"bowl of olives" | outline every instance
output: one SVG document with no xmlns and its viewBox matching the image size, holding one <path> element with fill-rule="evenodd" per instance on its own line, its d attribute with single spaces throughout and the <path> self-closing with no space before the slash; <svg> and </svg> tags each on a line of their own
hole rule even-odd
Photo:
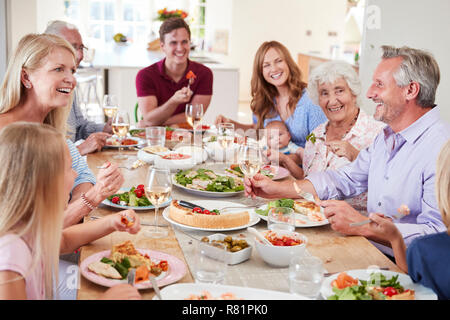
<svg viewBox="0 0 450 320">
<path fill-rule="evenodd" d="M 226 256 L 227 260 L 227 264 L 232 265 L 240 263 L 245 261 L 249 259 L 251 255 L 252 250 L 252 246 L 243 238 L 237 237 L 233 237 L 223 234 L 214 234 L 209 236 L 201 238 L 201 241 L 210 243 L 212 245 L 217 242 L 225 244 L 227 248 L 227 252 Z"/>
</svg>

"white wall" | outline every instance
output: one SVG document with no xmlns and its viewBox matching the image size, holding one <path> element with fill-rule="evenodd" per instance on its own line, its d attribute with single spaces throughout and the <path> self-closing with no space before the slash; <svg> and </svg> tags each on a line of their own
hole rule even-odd
<svg viewBox="0 0 450 320">
<path fill-rule="evenodd" d="M 29 33 L 33 33 L 37 32 L 37 0 L 7 0 L 7 13 L 8 33 L 7 37 L 8 45 L 8 59 L 16 47 L 21 38 L 25 35 Z"/>
<path fill-rule="evenodd" d="M 324 55 L 329 55 L 330 46 L 336 44 L 342 46 L 342 37 L 344 30 L 346 10 L 346 0 L 241 0 L 225 0 L 228 10 L 224 9 L 225 4 L 213 4 L 214 0 L 208 3 L 207 15 L 214 15 L 208 19 L 206 23 L 214 23 L 219 20 L 222 26 L 226 26 L 228 21 L 231 26 L 229 41 L 229 54 L 224 58 L 226 63 L 239 67 L 240 75 L 240 100 L 250 100 L 250 83 L 254 56 L 259 46 L 265 41 L 276 40 L 284 44 L 290 51 L 293 57 L 297 62 L 297 53 L 308 53 L 312 51 L 317 51 Z M 328 37 L 328 31 L 337 32 L 337 37 Z M 312 36 L 306 36 L 307 29 L 312 31 Z"/>
<path fill-rule="evenodd" d="M 380 60 L 381 54 L 380 45 L 391 45 L 399 47 L 404 45 L 420 49 L 424 49 L 432 53 L 440 66 L 441 80 L 437 92 L 436 103 L 441 106 L 441 116 L 450 123 L 450 61 L 449 57 L 450 47 L 449 35 L 450 27 L 450 0 L 442 0 L 425 1 L 421 0 L 367 0 L 365 23 L 365 30 L 362 43 L 360 76 L 363 84 L 363 93 L 365 94 L 371 83 L 372 74 Z M 363 99 L 364 103 L 363 108 L 373 113 L 375 105 L 367 99 Z"/>
<path fill-rule="evenodd" d="M 4 0 L 0 0 L 0 83 L 1 83 L 3 79 L 6 72 L 7 64 L 7 47 L 8 49 L 7 40 L 7 33 L 6 10 L 6 1 Z"/>
</svg>

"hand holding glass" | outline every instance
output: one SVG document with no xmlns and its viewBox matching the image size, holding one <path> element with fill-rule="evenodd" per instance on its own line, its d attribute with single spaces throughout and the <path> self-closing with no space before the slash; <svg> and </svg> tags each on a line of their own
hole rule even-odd
<svg viewBox="0 0 450 320">
<path fill-rule="evenodd" d="M 150 168 L 147 177 L 145 188 L 145 192 L 147 197 L 150 201 L 155 207 L 154 222 L 154 228 L 146 232 L 146 236 L 153 238 L 162 238 L 168 236 L 168 228 L 158 226 L 158 210 L 161 205 L 169 200 L 171 192 L 172 186 L 170 172 L 168 169 L 158 168 Z"/>
<path fill-rule="evenodd" d="M 238 164 L 245 177 L 251 178 L 259 172 L 262 165 L 262 153 L 260 148 L 257 143 L 247 143 L 240 146 L 238 156 Z"/>
</svg>

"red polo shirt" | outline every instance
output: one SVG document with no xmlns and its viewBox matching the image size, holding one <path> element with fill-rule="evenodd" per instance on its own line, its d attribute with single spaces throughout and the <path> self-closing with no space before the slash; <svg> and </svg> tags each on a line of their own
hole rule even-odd
<svg viewBox="0 0 450 320">
<path fill-rule="evenodd" d="M 176 82 L 166 74 L 164 66 L 165 58 L 139 71 L 136 77 L 136 88 L 138 97 L 156 96 L 158 106 L 162 105 L 172 97 L 175 92 L 188 85 L 188 79 L 186 79 L 186 74 L 191 70 L 196 76 L 196 78 L 189 88 L 193 93 L 191 100 L 194 95 L 212 95 L 213 79 L 212 71 L 208 67 L 188 59 L 188 64 L 184 74 L 180 81 Z M 183 103 L 178 106 L 173 114 L 184 113 L 185 109 L 186 103 Z"/>
</svg>

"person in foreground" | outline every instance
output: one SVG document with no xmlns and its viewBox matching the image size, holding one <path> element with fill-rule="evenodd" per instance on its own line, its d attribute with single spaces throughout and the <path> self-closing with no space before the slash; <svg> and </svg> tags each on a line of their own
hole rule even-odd
<svg viewBox="0 0 450 320">
<path fill-rule="evenodd" d="M 368 147 L 386 124 L 375 120 L 360 108 L 361 102 L 361 84 L 358 75 L 351 65 L 342 61 L 330 61 L 317 66 L 310 74 L 307 91 L 312 101 L 320 106 L 328 119 L 313 130 L 304 148 L 297 149 L 297 155 L 302 161 L 302 167 L 283 154 L 279 154 L 279 161 L 281 165 L 287 168 L 295 178 L 301 179 L 313 172 L 319 172 L 331 169 L 336 169 L 348 164 L 356 159 L 360 151 Z M 365 211 L 367 203 L 367 194 L 364 193 L 353 198 L 346 199 L 352 206 L 360 211 Z"/>
<path fill-rule="evenodd" d="M 111 136 L 112 130 L 111 123 L 102 124 L 87 120 L 83 115 L 79 105 L 78 98 L 75 94 L 68 118 L 69 130 L 72 142 L 76 142 L 79 151 L 82 156 L 96 151 L 100 151 L 106 143 L 107 138 Z M 63 21 L 55 20 L 54 21 L 50 21 L 44 33 L 47 34 L 51 34 L 62 37 L 72 45 L 76 53 L 76 66 L 78 70 L 80 64 L 84 57 L 84 51 L 85 47 L 81 35 L 76 26 Z"/>
<path fill-rule="evenodd" d="M 293 59 L 288 50 L 284 45 L 276 41 L 263 42 L 255 54 L 251 84 L 251 91 L 252 99 L 250 104 L 253 115 L 253 124 L 241 124 L 220 114 L 215 121 L 216 125 L 220 123 L 234 123 L 236 129 L 246 130 L 251 129 L 255 130 L 265 128 L 270 121 L 281 121 L 285 123 L 291 135 L 292 142 L 299 146 L 304 147 L 306 142 L 306 138 L 314 128 L 327 120 L 319 106 L 315 105 L 310 99 L 306 91 L 306 84 L 301 80 L 302 74 L 298 66 Z"/>
<path fill-rule="evenodd" d="M 73 75 L 76 69 L 74 49 L 67 41 L 60 37 L 54 35 L 40 34 L 28 34 L 21 39 L 9 63 L 7 71 L 0 90 L 0 129 L 9 124 L 20 121 L 43 123 L 50 124 L 65 136 L 67 114 L 72 103 L 72 95 L 77 81 Z M 124 179 L 117 165 L 109 163 L 104 164 L 105 169 L 100 169 L 96 179 L 73 143 L 68 138 L 67 142 L 72 158 L 72 165 L 78 174 L 72 189 L 70 203 L 66 210 L 64 226 L 69 226 L 77 223 L 109 196 L 115 193 L 121 186 Z M 45 148 L 45 143 L 40 147 Z"/>
<path fill-rule="evenodd" d="M 398 266 L 410 275 L 414 282 L 419 282 L 425 286 L 431 288 L 437 295 L 439 299 L 450 300 L 450 278 L 448 270 L 450 262 L 450 151 L 450 139 L 444 146 L 441 151 L 437 161 L 436 176 L 436 193 L 438 205 L 445 225 L 447 229 L 446 231 L 417 238 L 406 248 L 402 235 L 392 220 L 380 213 L 372 213 L 369 217 L 372 221 L 374 232 L 381 235 L 385 235 L 391 244 L 395 256 L 395 260 Z"/>
<path fill-rule="evenodd" d="M 436 90 L 440 79 L 439 67 L 430 53 L 407 47 L 396 48 L 389 46 L 383 46 L 383 56 L 373 75 L 373 82 L 367 93 L 367 97 L 377 103 L 374 118 L 388 124 L 368 148 L 360 151 L 356 160 L 339 169 L 322 172 L 310 173 L 305 180 L 298 181 L 274 182 L 258 174 L 251 180 L 245 179 L 245 190 L 247 195 L 269 198 L 290 197 L 298 197 L 298 189 L 312 193 L 320 199 L 345 199 L 368 191 L 367 212 L 380 212 L 389 217 L 396 217 L 397 209 L 404 205 L 408 206 L 410 213 L 394 220 L 396 226 L 400 231 L 407 246 L 418 236 L 445 231 L 445 227 L 438 209 L 434 190 L 436 163 L 437 156 L 442 146 L 450 137 L 450 126 L 439 119 L 439 108 L 434 103 Z M 344 201 L 334 200 L 325 200 L 318 203 L 325 208 L 324 212 L 333 229 L 348 235 L 362 235 L 373 241 L 376 246 L 386 254 L 393 256 L 387 237 L 374 231 L 374 225 L 350 226 L 351 223 L 361 222 L 368 219 Z"/>
<path fill-rule="evenodd" d="M 191 31 L 186 22 L 181 18 L 169 18 L 163 22 L 159 30 L 160 38 L 160 46 L 165 55 L 164 59 L 139 71 L 136 77 L 136 86 L 139 109 L 143 117 L 138 123 L 138 127 L 142 127 L 177 124 L 186 122 L 185 113 L 186 104 L 202 104 L 205 113 L 211 101 L 213 86 L 213 74 L 209 68 L 199 63 L 189 60 Z"/>
<path fill-rule="evenodd" d="M 55 299 L 53 290 L 58 282 L 58 258 L 60 253 L 71 252 L 81 246 L 104 236 L 114 231 L 125 231 L 135 235 L 140 229 L 139 218 L 132 209 L 113 214 L 99 220 L 72 226 L 63 230 L 64 209 L 67 205 L 69 196 L 76 174 L 71 167 L 71 159 L 69 150 L 62 134 L 46 124 L 18 122 L 7 126 L 0 131 L 0 157 L 2 164 L 0 168 L 0 204 L 1 208 L 0 219 L 0 299 Z M 140 295 L 134 287 L 125 284 L 113 287 L 105 292 L 102 299 L 139 299 Z M 131 227 L 125 226 L 120 220 L 124 215 L 135 222 Z"/>
</svg>

